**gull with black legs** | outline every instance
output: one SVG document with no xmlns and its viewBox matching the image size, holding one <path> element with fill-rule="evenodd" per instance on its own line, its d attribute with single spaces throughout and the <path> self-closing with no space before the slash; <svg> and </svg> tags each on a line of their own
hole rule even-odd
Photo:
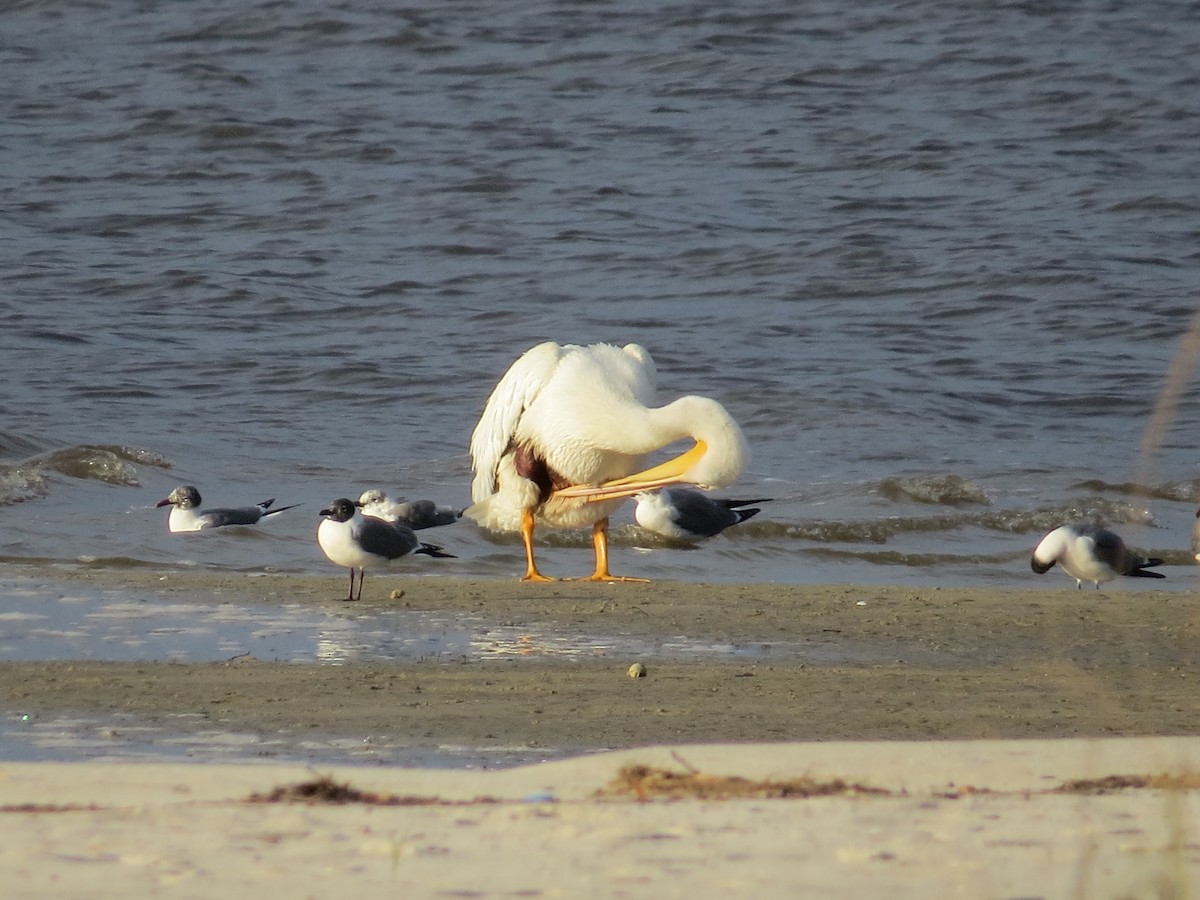
<svg viewBox="0 0 1200 900">
<path fill-rule="evenodd" d="M 317 542 L 330 561 L 350 569 L 350 584 L 346 601 L 361 600 L 366 568 L 381 565 L 407 556 L 419 554 L 440 558 L 454 558 L 453 554 L 446 553 L 438 546 L 421 542 L 413 530 L 405 526 L 362 515 L 354 501 L 340 497 L 320 512 L 321 520 L 317 533 Z M 359 574 L 357 596 L 354 589 L 356 570 Z"/>
<path fill-rule="evenodd" d="M 1162 573 L 1150 571 L 1152 567 L 1161 565 L 1162 559 L 1143 557 L 1129 549 L 1122 538 L 1109 529 L 1090 524 L 1077 524 L 1058 527 L 1048 533 L 1037 545 L 1031 559 L 1031 568 L 1035 573 L 1044 574 L 1056 564 L 1077 581 L 1077 588 L 1081 588 L 1084 581 L 1093 582 L 1097 590 L 1101 583 L 1111 581 L 1120 576 L 1151 578 L 1165 578 Z"/>
</svg>

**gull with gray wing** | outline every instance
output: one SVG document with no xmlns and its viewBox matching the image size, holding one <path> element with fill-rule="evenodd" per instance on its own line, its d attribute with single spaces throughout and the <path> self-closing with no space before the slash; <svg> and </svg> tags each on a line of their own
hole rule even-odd
<svg viewBox="0 0 1200 900">
<path fill-rule="evenodd" d="M 636 494 L 635 519 L 642 528 L 666 537 L 678 540 L 694 540 L 714 536 L 728 527 L 742 523 L 762 510 L 758 508 L 742 508 L 758 503 L 769 502 L 769 498 L 745 500 L 713 498 L 699 491 L 681 487 L 668 487 L 657 491 L 647 491 Z"/>
<path fill-rule="evenodd" d="M 1162 563 L 1162 559 L 1142 557 L 1130 550 L 1120 536 L 1108 529 L 1090 524 L 1063 525 L 1049 532 L 1037 545 L 1031 559 L 1031 568 L 1035 573 L 1044 574 L 1057 563 L 1070 576 L 1076 579 L 1078 589 L 1084 581 L 1092 581 L 1098 590 L 1100 583 L 1113 580 L 1119 576 L 1154 578 L 1165 578 L 1163 574 L 1148 569 Z"/>
<path fill-rule="evenodd" d="M 255 505 L 246 507 L 201 509 L 201 496 L 197 488 L 191 485 L 180 485 L 171 491 L 168 497 L 158 502 L 156 507 L 172 506 L 168 521 L 169 530 L 174 533 L 194 531 L 234 525 L 254 525 L 264 518 L 295 507 L 297 504 L 271 509 L 275 498 L 270 498 Z"/>
<path fill-rule="evenodd" d="M 350 569 L 350 585 L 347 600 L 360 600 L 365 579 L 365 568 L 380 565 L 410 555 L 420 554 L 441 558 L 454 558 L 452 554 L 443 552 L 441 547 L 419 541 L 414 531 L 404 526 L 361 515 L 354 501 L 340 497 L 327 508 L 320 511 L 321 520 L 317 533 L 317 541 L 325 555 L 336 564 Z M 354 592 L 355 570 L 359 573 L 357 597 Z"/>
<path fill-rule="evenodd" d="M 364 516 L 377 518 L 388 522 L 401 524 L 415 530 L 419 530 L 451 524 L 461 518 L 464 510 L 448 506 L 440 506 L 428 499 L 409 501 L 403 498 L 391 500 L 386 493 L 379 489 L 370 489 L 362 493 L 357 502 Z"/>
</svg>

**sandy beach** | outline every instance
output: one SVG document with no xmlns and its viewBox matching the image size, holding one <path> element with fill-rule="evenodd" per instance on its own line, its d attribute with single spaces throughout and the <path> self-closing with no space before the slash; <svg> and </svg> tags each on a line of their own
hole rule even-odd
<svg viewBox="0 0 1200 900">
<path fill-rule="evenodd" d="M 0 764 L 0 863 L 19 897 L 212 897 L 317 898 L 349 895 L 423 897 L 1080 897 L 1186 897 L 1200 870 L 1196 791 L 1138 787 L 1105 790 L 1069 782 L 1139 772 L 1194 774 L 1200 761 L 1200 741 L 1193 739 L 1129 739 L 686 746 L 625 751 L 498 772 L 358 768 L 323 772 L 335 785 L 364 792 L 367 799 L 346 803 L 262 802 L 277 790 L 312 782 L 316 774 L 302 766 Z M 848 779 L 863 789 L 803 799 L 663 799 L 608 792 L 617 773 L 628 764 L 754 778 Z"/>
<path fill-rule="evenodd" d="M 769 896 L 860 896 L 887 887 L 888 896 L 1181 896 L 1197 874 L 1193 792 L 1133 786 L 1104 795 L 1043 793 L 1071 779 L 1200 771 L 1195 610 L 1188 596 L 1150 591 L 758 585 L 520 583 L 389 577 L 369 580 L 363 611 L 394 605 L 478 616 L 533 632 L 680 635 L 746 648 L 787 645 L 794 653 L 698 660 L 599 656 L 563 661 L 536 649 L 499 662 L 303 665 L 241 657 L 220 663 L 0 662 L 0 693 L 6 710 L 122 715 L 174 727 L 259 733 L 295 743 L 336 734 L 424 745 L 543 747 L 587 756 L 497 772 L 355 767 L 319 771 L 363 791 L 425 799 L 417 805 L 248 803 L 249 796 L 317 777 L 310 767 L 267 759 L 235 766 L 108 763 L 7 763 L 0 774 L 4 863 L 35 896 L 194 896 L 235 888 L 277 897 L 324 896 L 347 887 L 415 896 L 720 896 L 750 891 Z M 134 588 L 177 599 L 222 597 L 244 603 L 339 604 L 340 579 L 174 571 L 81 569 L 54 573 L 55 578 Z M 651 796 L 596 796 L 629 762 L 714 776 L 840 778 L 887 794 L 844 793 L 805 799 L 664 800 Z M 634 663 L 645 665 L 646 677 L 628 676 Z"/>
</svg>

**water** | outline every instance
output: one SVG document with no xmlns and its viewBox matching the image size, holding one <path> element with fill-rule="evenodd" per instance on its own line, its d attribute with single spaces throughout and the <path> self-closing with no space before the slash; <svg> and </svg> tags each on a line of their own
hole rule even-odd
<svg viewBox="0 0 1200 900">
<path fill-rule="evenodd" d="M 273 662 L 343 664 L 352 663 L 503 663 L 525 660 L 615 659 L 783 661 L 809 663 L 879 662 L 902 657 L 928 663 L 945 661 L 934 653 L 904 644 L 868 645 L 842 640 L 833 643 L 811 636 L 751 643 L 705 640 L 682 634 L 662 638 L 627 632 L 609 634 L 566 631 L 550 622 L 500 623 L 475 615 L 442 615 L 402 608 L 364 610 L 356 605 L 337 604 L 333 611 L 299 603 L 260 601 L 247 605 L 214 599 L 165 600 L 152 590 L 83 585 L 64 590 L 37 578 L 0 579 L 0 595 L 7 599 L 0 617 L 0 658 L 9 661 L 52 660 L 219 662 L 251 658 Z"/>
<path fill-rule="evenodd" d="M 494 382 L 517 355 L 539 340 L 640 342 L 655 354 L 663 399 L 694 392 L 719 398 L 744 426 L 754 456 L 733 492 L 776 497 L 756 519 L 692 551 L 644 539 L 624 511 L 615 523 L 614 571 L 655 578 L 1033 585 L 1027 553 L 1042 532 L 1070 517 L 1119 522 L 1129 542 L 1167 558 L 1165 589 L 1196 588 L 1188 544 L 1199 480 L 1195 452 L 1200 400 L 1186 391 L 1156 456 L 1139 458 L 1150 410 L 1200 297 L 1200 192 L 1195 177 L 1200 11 L 1185 4 L 786 4 L 462 3 L 414 7 L 306 2 L 93 3 L 73 6 L 30 0 L 0 10 L 0 379 L 0 559 L 328 573 L 340 578 L 313 543 L 317 509 L 372 486 L 445 503 L 468 503 L 470 431 Z M 196 483 L 211 503 L 304 503 L 250 534 L 170 536 L 156 503 L 177 483 Z M 459 559 L 419 563 L 456 575 L 511 577 L 522 570 L 518 543 L 460 524 L 435 535 Z M 550 574 L 581 574 L 591 567 L 586 534 L 552 535 L 542 563 Z"/>
</svg>

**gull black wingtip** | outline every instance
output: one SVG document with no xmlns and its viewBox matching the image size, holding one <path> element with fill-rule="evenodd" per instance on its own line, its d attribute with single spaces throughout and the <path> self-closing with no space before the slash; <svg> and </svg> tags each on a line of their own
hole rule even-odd
<svg viewBox="0 0 1200 900">
<path fill-rule="evenodd" d="M 299 503 L 272 509 L 265 510 L 263 515 L 264 517 L 275 515 L 284 511 L 302 506 L 304 504 Z"/>
<path fill-rule="evenodd" d="M 1161 565 L 1163 561 L 1157 558 L 1146 559 L 1146 561 L 1128 573 L 1132 577 L 1154 578 L 1161 579 L 1166 578 L 1166 574 L 1156 571 L 1152 571 L 1150 567 Z"/>
<path fill-rule="evenodd" d="M 453 554 L 447 553 L 440 546 L 430 544 L 422 543 L 412 552 L 415 554 L 421 554 L 436 558 L 458 558 Z"/>
</svg>

